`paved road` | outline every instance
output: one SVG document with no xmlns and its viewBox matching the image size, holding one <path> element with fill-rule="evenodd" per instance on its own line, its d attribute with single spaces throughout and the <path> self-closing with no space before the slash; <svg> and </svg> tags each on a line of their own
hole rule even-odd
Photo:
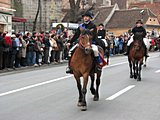
<svg viewBox="0 0 160 120">
<path fill-rule="evenodd" d="M 76 105 L 77 104 L 78 92 L 76 87 L 76 83 L 73 77 L 65 74 L 65 66 L 57 66 L 52 68 L 36 70 L 32 71 L 29 70 L 21 73 L 3 74 L 0 75 L 0 120 L 159 120 L 160 118 L 160 63 L 159 65 L 160 57 L 160 52 L 150 54 L 150 58 L 147 64 L 148 64 L 147 68 L 143 68 L 142 75 L 142 82 L 138 82 L 134 80 L 129 78 L 129 69 L 126 56 L 112 57 L 111 60 L 111 64 L 103 69 L 102 82 L 100 88 L 100 99 L 98 102 L 92 101 L 92 96 L 89 90 L 87 96 L 88 109 L 86 112 L 82 112 Z"/>
</svg>

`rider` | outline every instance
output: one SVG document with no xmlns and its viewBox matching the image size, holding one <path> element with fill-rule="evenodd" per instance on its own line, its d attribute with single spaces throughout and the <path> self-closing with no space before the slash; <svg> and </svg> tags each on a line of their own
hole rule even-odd
<svg viewBox="0 0 160 120">
<path fill-rule="evenodd" d="M 80 29 L 82 28 L 87 30 L 91 30 L 92 40 L 92 50 L 93 50 L 96 62 L 96 70 L 102 71 L 101 70 L 100 64 L 102 64 L 102 62 L 99 55 L 98 48 L 95 44 L 96 44 L 97 36 L 97 30 L 96 25 L 92 22 L 91 21 L 92 17 L 93 19 L 93 14 L 89 11 L 87 12 L 86 13 L 82 15 L 83 21 L 82 25 L 81 23 L 80 25 L 77 29 L 75 34 L 68 45 L 69 45 L 76 41 L 79 37 L 81 33 Z M 77 44 L 73 46 L 70 50 L 68 54 L 68 66 L 66 72 L 67 73 L 72 73 L 71 67 L 70 66 L 70 62 L 73 52 L 78 45 L 79 44 Z"/>
<path fill-rule="evenodd" d="M 143 26 L 143 22 L 140 20 L 139 19 L 136 23 L 136 25 L 132 30 L 133 35 L 130 37 L 130 39 L 127 44 L 127 52 L 123 55 L 128 55 L 129 53 L 130 48 L 130 44 L 134 41 L 133 36 L 137 34 L 138 33 L 142 33 L 143 41 L 145 46 L 145 56 L 148 57 L 149 57 L 147 50 L 147 45 L 145 43 L 147 42 L 144 42 L 145 39 L 144 39 L 146 35 L 146 31 L 144 27 Z"/>
<path fill-rule="evenodd" d="M 100 39 L 105 39 L 106 35 L 106 29 L 105 31 L 104 26 L 102 22 L 101 24 L 99 24 L 98 37 Z"/>
</svg>

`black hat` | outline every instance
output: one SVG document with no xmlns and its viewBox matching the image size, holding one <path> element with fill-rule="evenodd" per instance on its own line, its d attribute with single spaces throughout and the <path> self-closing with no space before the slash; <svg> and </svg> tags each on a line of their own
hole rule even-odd
<svg viewBox="0 0 160 120">
<path fill-rule="evenodd" d="M 103 26 L 104 28 L 104 24 L 102 23 L 100 23 L 99 26 Z"/>
<path fill-rule="evenodd" d="M 139 24 L 143 24 L 142 20 L 137 20 L 136 24 L 141 23 Z"/>
<path fill-rule="evenodd" d="M 94 16 L 92 12 L 89 11 L 85 12 L 82 16 L 82 17 L 87 16 L 91 18 L 95 17 Z"/>
</svg>

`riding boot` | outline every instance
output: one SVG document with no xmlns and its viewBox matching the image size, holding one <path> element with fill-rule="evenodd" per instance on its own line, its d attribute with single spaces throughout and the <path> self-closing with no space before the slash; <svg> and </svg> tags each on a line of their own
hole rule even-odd
<svg viewBox="0 0 160 120">
<path fill-rule="evenodd" d="M 127 50 L 125 54 L 124 52 L 124 55 L 128 55 L 129 54 L 130 46 L 127 46 Z"/>
<path fill-rule="evenodd" d="M 100 60 L 99 56 L 97 57 L 95 57 L 95 61 L 96 65 L 95 68 L 95 72 L 99 72 L 97 71 L 101 72 L 102 70 L 101 64 L 103 63 L 100 63 L 100 62 L 99 58 Z"/>
<path fill-rule="evenodd" d="M 68 67 L 66 69 L 66 73 L 69 74 L 69 73 L 72 74 L 73 72 L 71 69 L 70 65 L 71 59 L 71 57 L 68 57 Z"/>
<path fill-rule="evenodd" d="M 145 45 L 145 57 L 149 57 L 147 47 Z"/>
</svg>

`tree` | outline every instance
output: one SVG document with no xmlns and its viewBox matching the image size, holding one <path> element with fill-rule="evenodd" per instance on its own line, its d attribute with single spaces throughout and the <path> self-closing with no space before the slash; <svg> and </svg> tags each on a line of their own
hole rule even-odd
<svg viewBox="0 0 160 120">
<path fill-rule="evenodd" d="M 76 0 L 78 1 L 74 0 L 69 0 L 70 6 L 70 21 L 73 22 L 77 22 L 78 14 L 79 16 L 80 6 L 81 0 Z"/>
<path fill-rule="evenodd" d="M 38 0 L 38 7 L 37 11 L 34 22 L 33 23 L 33 31 L 36 31 L 36 28 L 38 16 L 41 8 L 41 0 Z"/>
<path fill-rule="evenodd" d="M 83 6 L 84 5 L 86 4 L 83 4 L 87 1 L 83 0 L 69 0 L 70 6 L 69 18 L 70 20 L 68 21 L 75 23 L 77 23 L 80 19 L 82 14 L 86 12 L 94 9 L 95 5 L 96 4 L 92 4 L 92 6 L 90 8 L 86 9 L 84 9 L 84 6 L 83 7 L 83 9 L 80 9 L 80 4 L 81 2 Z"/>
</svg>

